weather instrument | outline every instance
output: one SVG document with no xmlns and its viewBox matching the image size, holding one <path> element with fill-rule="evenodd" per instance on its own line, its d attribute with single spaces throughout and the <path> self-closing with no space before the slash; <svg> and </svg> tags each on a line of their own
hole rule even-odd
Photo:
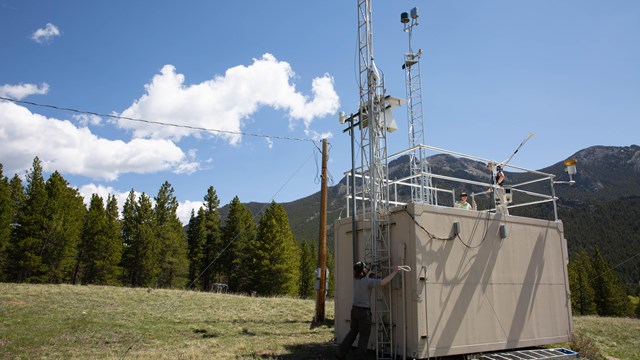
<svg viewBox="0 0 640 360">
<path fill-rule="evenodd" d="M 567 184 L 572 185 L 576 182 L 573 179 L 573 174 L 574 176 L 577 172 L 577 168 L 576 167 L 577 161 L 574 157 L 573 159 L 568 159 L 563 162 L 563 163 L 565 167 L 565 171 L 569 176 L 569 181 L 554 181 L 554 184 Z"/>
</svg>

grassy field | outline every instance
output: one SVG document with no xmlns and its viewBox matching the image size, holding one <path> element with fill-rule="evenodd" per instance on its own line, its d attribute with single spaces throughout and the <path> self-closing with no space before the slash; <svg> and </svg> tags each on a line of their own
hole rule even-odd
<svg viewBox="0 0 640 360">
<path fill-rule="evenodd" d="M 614 359 L 640 359 L 640 319 L 618 318 L 611 318 L 591 316 L 582 316 L 580 317 L 574 317 L 574 332 L 591 340 L 605 358 Z"/>
<path fill-rule="evenodd" d="M 251 298 L 233 295 L 171 290 L 155 290 L 89 286 L 9 284 L 0 283 L 0 359 L 256 359 L 320 359 L 333 358 L 333 302 L 326 303 L 327 325 L 311 327 L 315 306 L 315 301 L 284 298 Z M 617 359 L 640 359 L 640 320 L 591 317 L 574 317 L 575 332 L 598 348 L 604 356 Z"/>
<path fill-rule="evenodd" d="M 333 325 L 311 328 L 315 308 L 315 301 L 281 298 L 251 298 L 233 295 L 171 290 L 153 290 L 112 287 L 51 285 L 0 284 L 0 359 L 122 359 L 249 359 L 253 358 L 318 359 L 333 357 Z M 333 319 L 333 303 L 326 302 L 326 319 Z"/>
</svg>

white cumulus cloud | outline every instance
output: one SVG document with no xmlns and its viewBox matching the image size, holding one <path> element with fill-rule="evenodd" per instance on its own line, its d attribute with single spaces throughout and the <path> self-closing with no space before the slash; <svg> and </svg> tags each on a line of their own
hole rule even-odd
<svg viewBox="0 0 640 360">
<path fill-rule="evenodd" d="M 119 125 L 124 128 L 133 130 L 134 137 L 161 139 L 167 138 L 178 140 L 186 136 L 202 136 L 202 132 L 187 127 L 221 130 L 209 134 L 221 137 L 233 144 L 239 142 L 244 121 L 262 106 L 266 106 L 287 111 L 290 118 L 290 127 L 300 120 L 306 128 L 310 126 L 314 119 L 335 113 L 339 106 L 339 98 L 333 87 L 333 79 L 327 74 L 312 80 L 312 99 L 298 92 L 291 80 L 295 75 L 289 63 L 277 60 L 272 54 L 265 54 L 248 66 L 241 65 L 228 69 L 225 74 L 201 83 L 189 85 L 185 84 L 185 75 L 177 73 L 173 65 L 165 65 L 146 87 L 146 93 L 120 114 L 125 117 L 136 118 L 180 125 L 186 127 L 155 126 L 144 123 L 120 120 Z"/>
<path fill-rule="evenodd" d="M 109 195 L 114 196 L 117 201 L 120 214 L 123 206 L 130 192 L 120 192 L 112 187 L 91 183 L 81 186 L 78 190 L 79 194 L 84 198 L 84 202 L 87 207 L 89 206 L 92 195 L 96 194 L 102 198 L 106 205 L 106 201 Z M 136 193 L 137 197 L 140 194 Z"/>
<path fill-rule="evenodd" d="M 76 114 L 72 116 L 74 120 L 78 121 L 81 125 L 85 127 L 89 125 L 99 125 L 102 123 L 102 119 L 100 116 L 93 114 Z"/>
<path fill-rule="evenodd" d="M 188 200 L 183 202 L 179 202 L 178 207 L 176 214 L 184 226 L 189 223 L 192 209 L 196 215 L 201 207 L 204 206 L 204 203 L 199 201 L 190 201 Z"/>
<path fill-rule="evenodd" d="M 38 43 L 43 44 L 41 43 L 46 43 L 52 40 L 53 38 L 62 35 L 58 27 L 51 23 L 47 23 L 44 27 L 38 29 L 32 34 L 31 39 Z"/>
<path fill-rule="evenodd" d="M 333 87 L 333 79 L 327 74 L 312 80 L 310 96 L 299 93 L 292 81 L 295 76 L 291 66 L 267 53 L 247 66 L 241 65 L 230 68 L 223 75 L 197 84 L 187 85 L 184 75 L 177 73 L 173 66 L 165 65 L 146 87 L 146 92 L 119 115 L 128 117 L 177 124 L 182 127 L 156 125 L 146 122 L 106 119 L 90 114 L 70 115 L 70 120 L 53 118 L 32 112 L 26 107 L 12 101 L 0 101 L 0 160 L 6 174 L 22 174 L 31 167 L 34 157 L 39 157 L 46 172 L 57 170 L 64 175 L 76 175 L 102 181 L 114 181 L 124 174 L 151 174 L 163 171 L 171 171 L 177 174 L 191 174 L 211 166 L 211 159 L 197 160 L 197 149 L 183 150 L 174 142 L 186 136 L 200 137 L 206 134 L 219 137 L 232 144 L 239 143 L 243 126 L 261 106 L 282 110 L 288 114 L 290 128 L 302 123 L 305 133 L 315 138 L 331 135 L 317 133 L 309 128 L 314 120 L 336 112 L 339 106 L 339 99 Z M 49 84 L 0 85 L 0 95 L 17 100 L 35 94 L 46 94 L 49 90 Z M 108 139 L 91 132 L 90 125 L 100 125 L 102 129 L 115 125 L 131 131 L 133 139 Z M 93 185 L 79 189 L 89 197 L 95 192 L 104 198 L 116 190 L 99 185 Z M 187 220 L 191 209 L 198 209 L 201 202 L 188 202 L 180 205 L 181 220 Z M 45 38 L 48 27 L 53 35 L 59 35 L 57 28 L 52 25 L 33 34 L 35 39 Z M 203 133 L 192 128 L 216 129 L 223 131 Z M 116 193 L 120 204 L 127 194 Z M 273 147 L 272 139 L 266 138 L 267 146 Z"/>
<path fill-rule="evenodd" d="M 25 98 L 30 95 L 39 94 L 47 94 L 49 90 L 49 85 L 45 83 L 40 84 L 42 85 L 32 84 L 25 84 L 11 85 L 7 84 L 0 86 L 0 96 L 14 99 L 21 100 Z"/>
<path fill-rule="evenodd" d="M 9 102 L 0 102 L 0 157 L 5 169 L 19 173 L 29 168 L 35 155 L 41 159 L 45 171 L 57 170 L 63 173 L 87 176 L 95 179 L 114 180 L 124 173 L 136 173 L 141 174 L 167 170 L 174 170 L 183 166 L 186 156 L 173 142 L 163 139 L 134 139 L 128 142 L 97 137 L 86 127 L 78 128 L 71 121 L 48 118 L 41 115 L 32 113 L 26 108 Z"/>
</svg>

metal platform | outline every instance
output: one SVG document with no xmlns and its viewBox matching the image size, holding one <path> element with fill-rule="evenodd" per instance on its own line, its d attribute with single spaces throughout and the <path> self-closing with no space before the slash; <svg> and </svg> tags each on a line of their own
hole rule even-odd
<svg viewBox="0 0 640 360">
<path fill-rule="evenodd" d="M 524 350 L 505 352 L 488 354 L 484 354 L 478 359 L 483 360 L 520 360 L 543 359 L 547 359 L 562 360 L 579 358 L 579 353 L 568 349 L 560 348 L 553 349 L 546 349 Z"/>
</svg>

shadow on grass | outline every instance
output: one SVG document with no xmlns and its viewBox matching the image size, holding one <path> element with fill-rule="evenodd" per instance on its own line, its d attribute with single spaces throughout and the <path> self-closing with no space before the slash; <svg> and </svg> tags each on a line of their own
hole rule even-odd
<svg viewBox="0 0 640 360">
<path fill-rule="evenodd" d="M 284 346 L 290 354 L 274 354 L 266 352 L 254 354 L 255 358 L 268 359 L 297 360 L 309 359 L 313 360 L 332 359 L 336 359 L 337 350 L 337 346 L 332 339 L 331 341 L 323 343 L 310 343 L 302 344 L 284 345 Z M 299 321 L 310 323 L 310 330 L 320 327 L 327 327 L 332 328 L 334 325 L 334 319 L 324 319 L 326 320 L 321 322 L 309 321 Z"/>
<path fill-rule="evenodd" d="M 197 334 L 202 334 L 202 338 L 206 338 L 204 339 L 211 338 L 215 338 L 220 336 L 221 335 L 215 332 L 209 332 L 208 330 L 204 329 L 194 329 L 193 332 Z"/>
<path fill-rule="evenodd" d="M 312 359 L 313 360 L 332 359 L 336 359 L 335 355 L 337 352 L 337 346 L 332 342 L 327 343 L 315 343 L 285 346 L 285 347 L 291 354 L 277 355 L 267 353 L 255 354 L 256 358 L 269 359 L 294 360 Z"/>
<path fill-rule="evenodd" d="M 266 354 L 268 353 L 254 355 L 258 358 L 267 359 L 290 360 L 298 360 L 309 359 L 314 360 L 337 359 L 336 355 L 338 352 L 338 345 L 332 342 L 325 343 L 316 343 L 299 345 L 285 346 L 290 353 L 291 354 L 280 355 Z M 368 360 L 376 360 L 376 352 L 368 349 L 365 359 Z M 346 359 L 356 359 L 355 349 L 354 347 Z"/>
<path fill-rule="evenodd" d="M 310 329 L 313 329 L 319 327 L 325 326 L 329 327 L 333 327 L 334 325 L 334 319 L 325 319 L 324 321 L 318 322 L 312 321 L 310 327 Z"/>
</svg>

